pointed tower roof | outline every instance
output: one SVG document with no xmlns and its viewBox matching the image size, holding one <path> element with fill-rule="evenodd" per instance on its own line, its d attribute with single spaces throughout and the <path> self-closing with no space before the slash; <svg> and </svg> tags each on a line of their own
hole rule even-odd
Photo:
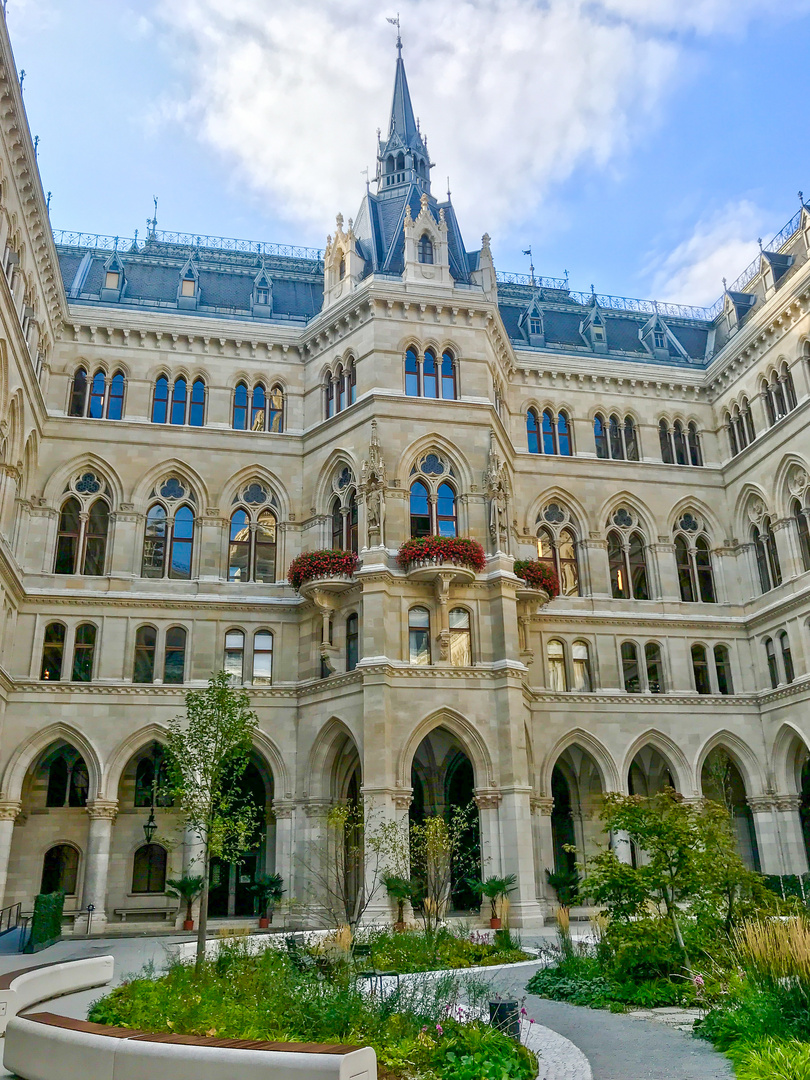
<svg viewBox="0 0 810 1080">
<path fill-rule="evenodd" d="M 397 56 L 394 87 L 388 133 L 386 137 L 378 139 L 378 167 L 377 172 L 378 190 L 400 184 L 407 184 L 417 180 L 421 190 L 430 190 L 430 162 L 426 143 L 421 135 L 415 118 L 402 56 L 401 38 L 397 36 Z"/>
<path fill-rule="evenodd" d="M 417 127 L 411 101 L 402 53 L 401 38 L 398 37 L 397 44 L 398 56 L 396 66 L 395 79 L 389 128 L 388 141 L 396 134 L 402 145 L 415 149 L 425 150 Z"/>
</svg>

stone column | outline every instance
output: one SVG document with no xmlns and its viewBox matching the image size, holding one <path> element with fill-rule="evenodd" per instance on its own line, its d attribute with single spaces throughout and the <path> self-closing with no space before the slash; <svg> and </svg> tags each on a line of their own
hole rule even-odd
<svg viewBox="0 0 810 1080">
<path fill-rule="evenodd" d="M 761 872 L 765 874 L 783 874 L 787 872 L 775 810 L 775 798 L 770 794 L 748 797 L 747 802 L 753 816 L 753 822 Z M 735 831 L 740 837 L 740 825 L 745 819 L 735 814 L 734 819 Z"/>
<path fill-rule="evenodd" d="M 771 801 L 771 813 L 778 844 L 781 866 L 779 873 L 800 875 L 808 872 L 808 855 L 799 811 L 801 800 L 798 795 L 780 795 L 774 795 Z M 764 865 L 763 852 L 759 852 Z"/>
<path fill-rule="evenodd" d="M 283 880 L 284 897 L 287 901 L 293 898 L 295 889 L 294 872 L 294 843 L 296 812 L 295 803 L 291 801 L 273 800 L 273 811 L 275 818 L 275 849 L 274 872 L 280 875 Z"/>
<path fill-rule="evenodd" d="M 500 841 L 498 825 L 498 813 L 501 800 L 501 793 L 493 791 L 476 793 L 475 802 L 479 812 L 481 859 L 481 871 L 482 879 L 492 876 L 501 876 L 501 862 Z"/>
<path fill-rule="evenodd" d="M 402 841 L 407 845 L 407 810 L 412 796 L 390 788 L 370 788 L 363 786 L 363 797 L 366 838 L 374 837 L 382 827 L 392 822 L 402 824 L 404 819 L 405 828 Z M 395 913 L 382 881 L 382 876 L 387 863 L 386 852 L 375 853 L 367 842 L 364 855 L 365 890 L 368 902 L 363 917 L 363 924 L 391 924 Z"/>
<path fill-rule="evenodd" d="M 534 815 L 535 856 L 537 895 L 543 898 L 544 915 L 548 915 L 556 903 L 556 894 L 547 881 L 546 870 L 555 872 L 552 824 L 553 797 L 533 797 L 530 804 Z"/>
<path fill-rule="evenodd" d="M 657 586 L 658 598 L 667 601 L 680 601 L 681 597 L 678 579 L 675 555 L 675 546 L 667 536 L 658 536 L 658 544 L 650 544 L 650 550 L 655 554 L 654 565 L 657 578 Z"/>
<path fill-rule="evenodd" d="M 118 810 L 118 800 L 96 800 L 87 806 L 89 825 L 82 903 L 84 910 L 91 904 L 95 905 L 91 922 L 91 932 L 96 935 L 105 932 L 107 920 L 106 905 L 107 883 L 113 824 Z"/>
<path fill-rule="evenodd" d="M 588 575 L 588 582 L 590 594 L 595 597 L 608 598 L 612 597 L 607 552 L 607 541 L 598 533 L 589 533 L 589 539 L 581 541 L 579 546 L 580 550 L 585 556 Z"/>
<path fill-rule="evenodd" d="M 797 577 L 804 572 L 804 569 L 798 544 L 798 537 L 795 522 L 792 517 L 772 520 L 772 528 L 783 581 L 788 581 Z"/>
<path fill-rule="evenodd" d="M 632 865 L 632 854 L 631 841 L 628 833 L 624 830 L 617 830 L 611 833 L 611 846 L 619 862 L 628 865 Z"/>
<path fill-rule="evenodd" d="M 21 805 L 19 801 L 6 800 L 0 803 L 0 907 L 5 906 L 8 871 L 14 824 L 21 811 Z"/>
<path fill-rule="evenodd" d="M 510 916 L 516 925 L 526 929 L 544 925 L 544 912 L 537 898 L 534 852 L 532 843 L 531 788 L 501 786 L 501 803 L 498 813 L 501 843 L 501 874 L 516 874 L 517 888 L 511 899 Z"/>
</svg>

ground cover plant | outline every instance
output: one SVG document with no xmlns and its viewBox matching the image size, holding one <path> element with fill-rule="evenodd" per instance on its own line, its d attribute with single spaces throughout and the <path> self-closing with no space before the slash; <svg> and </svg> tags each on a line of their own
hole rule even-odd
<svg viewBox="0 0 810 1080">
<path fill-rule="evenodd" d="M 476 1010 L 482 1006 L 488 989 L 482 984 L 450 974 L 405 982 L 385 996 L 363 992 L 347 953 L 335 952 L 331 964 L 302 969 L 287 952 L 271 948 L 252 956 L 243 945 L 227 945 L 197 968 L 176 961 L 160 977 L 149 971 L 119 986 L 91 1007 L 91 1021 L 151 1031 L 278 1041 L 329 1042 L 371 1046 L 376 1050 L 382 1080 L 535 1080 L 538 1065 L 532 1053 L 480 1020 L 468 1020 L 465 1008 Z"/>
<path fill-rule="evenodd" d="M 519 940 L 507 930 L 496 931 L 493 937 L 480 933 L 469 934 L 465 927 L 454 931 L 447 927 L 442 927 L 429 933 L 413 928 L 398 932 L 385 929 L 370 929 L 363 934 L 363 943 L 370 946 L 371 965 L 379 969 L 393 970 L 403 973 L 488 966 L 531 960 L 532 956 L 521 949 Z"/>
</svg>

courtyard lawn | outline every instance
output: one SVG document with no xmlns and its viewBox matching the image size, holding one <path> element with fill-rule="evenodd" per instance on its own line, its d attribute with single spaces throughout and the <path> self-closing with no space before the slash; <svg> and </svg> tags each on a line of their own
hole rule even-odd
<svg viewBox="0 0 810 1080">
<path fill-rule="evenodd" d="M 176 962 L 161 976 L 149 971 L 119 986 L 91 1007 L 89 1020 L 148 1031 L 293 1042 L 335 1042 L 373 1047 L 377 1054 L 381 1078 L 419 1080 L 535 1080 L 538 1063 L 531 1052 L 482 1021 L 467 1018 L 485 1002 L 487 987 L 467 977 L 449 974 L 405 982 L 383 997 L 362 991 L 349 958 L 337 956 L 301 971 L 296 959 L 272 947 L 252 956 L 243 945 L 224 945 L 215 959 L 205 961 L 196 974 L 192 965 Z"/>
<path fill-rule="evenodd" d="M 520 941 L 507 930 L 496 931 L 493 937 L 463 928 L 456 930 L 442 927 L 433 933 L 426 933 L 420 929 L 411 929 L 400 932 L 389 930 L 368 930 L 363 933 L 362 942 L 371 947 L 370 962 L 373 967 L 405 973 L 508 964 L 532 960 L 533 956 L 520 948 Z"/>
</svg>

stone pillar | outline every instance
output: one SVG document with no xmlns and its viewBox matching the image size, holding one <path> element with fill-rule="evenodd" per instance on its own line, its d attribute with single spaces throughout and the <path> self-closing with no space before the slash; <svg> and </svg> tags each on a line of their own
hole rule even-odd
<svg viewBox="0 0 810 1080">
<path fill-rule="evenodd" d="M 106 903 L 107 883 L 113 824 L 118 810 L 118 800 L 96 800 L 87 806 L 89 822 L 86 863 L 83 890 L 83 908 L 87 910 L 88 904 L 94 904 L 94 909 L 91 922 L 91 933 L 98 934 L 105 932 L 107 922 Z"/>
<path fill-rule="evenodd" d="M 757 848 L 759 855 L 760 867 L 762 874 L 783 874 L 787 872 L 780 836 L 774 797 L 769 794 L 748 797 L 747 803 L 752 813 Z M 735 814 L 734 820 L 735 830 L 739 836 L 740 822 L 745 820 Z"/>
<path fill-rule="evenodd" d="M 533 797 L 531 801 L 531 808 L 534 814 L 535 859 L 537 896 L 543 899 L 544 914 L 548 915 L 557 902 L 554 890 L 548 883 L 546 871 L 555 872 L 552 824 L 553 797 Z"/>
<path fill-rule="evenodd" d="M 617 830 L 611 833 L 611 846 L 619 862 L 628 865 L 632 865 L 632 850 L 630 836 L 625 830 Z"/>
<path fill-rule="evenodd" d="M 581 541 L 579 546 L 580 550 L 585 556 L 588 578 L 589 592 L 593 597 L 608 598 L 612 597 L 607 552 L 607 541 L 598 533 L 589 533 L 589 539 Z"/>
<path fill-rule="evenodd" d="M 275 836 L 275 850 L 274 871 L 282 877 L 286 896 L 289 900 L 293 893 L 294 886 L 293 871 L 293 840 L 295 832 L 295 804 L 291 801 L 273 800 L 273 811 L 276 823 Z"/>
<path fill-rule="evenodd" d="M 140 575 L 142 555 L 143 535 L 145 516 L 135 512 L 134 503 L 121 503 L 119 509 L 110 517 L 114 522 L 112 533 L 110 573 L 118 577 L 131 577 Z"/>
<path fill-rule="evenodd" d="M 501 858 L 498 815 L 499 808 L 501 801 L 501 793 L 492 791 L 476 793 L 475 802 L 479 812 L 481 858 L 481 873 L 482 879 L 492 876 L 501 876 Z"/>
<path fill-rule="evenodd" d="M 368 901 L 363 918 L 363 924 L 391 925 L 395 913 L 382 881 L 382 875 L 390 859 L 385 850 L 376 853 L 367 841 L 379 835 L 380 829 L 392 822 L 403 826 L 402 841 L 406 849 L 408 844 L 407 811 L 412 795 L 388 788 L 371 788 L 363 786 L 366 845 L 364 856 L 365 888 Z"/>
<path fill-rule="evenodd" d="M 675 546 L 667 536 L 658 536 L 658 544 L 650 544 L 650 551 L 654 553 L 654 568 L 657 575 L 657 590 L 658 598 L 667 601 L 680 601 L 681 597 L 675 555 Z"/>
<path fill-rule="evenodd" d="M 791 517 L 772 520 L 772 528 L 783 581 L 788 581 L 797 577 L 804 572 L 804 569 L 799 548 L 797 531 L 795 520 Z"/>
<path fill-rule="evenodd" d="M 517 889 L 511 898 L 510 917 L 517 926 L 528 929 L 544 925 L 544 912 L 537 898 L 534 853 L 532 841 L 531 799 L 531 788 L 514 787 L 501 787 L 501 803 L 498 813 L 501 843 L 501 873 L 505 875 L 515 874 Z"/>
<path fill-rule="evenodd" d="M 801 801 L 799 795 L 776 795 L 764 797 L 760 800 L 749 799 L 754 814 L 763 873 L 786 874 L 803 874 L 808 872 L 808 856 L 799 811 Z M 763 804 L 760 810 L 755 804 L 759 801 Z M 766 845 L 769 850 L 763 850 Z"/>
<path fill-rule="evenodd" d="M 8 871 L 14 824 L 21 811 L 21 805 L 19 801 L 6 800 L 0 803 L 0 907 L 5 906 Z"/>
</svg>

